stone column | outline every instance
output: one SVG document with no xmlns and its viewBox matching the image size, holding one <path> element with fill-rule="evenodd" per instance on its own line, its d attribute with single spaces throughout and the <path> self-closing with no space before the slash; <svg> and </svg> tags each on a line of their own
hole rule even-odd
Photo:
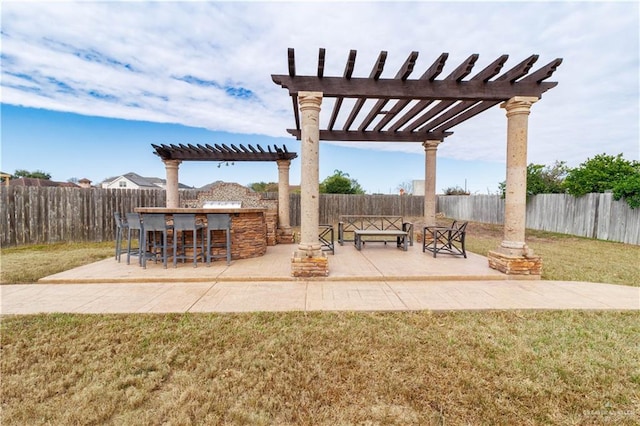
<svg viewBox="0 0 640 426">
<path fill-rule="evenodd" d="M 301 116 L 301 234 L 298 249 L 294 254 L 292 260 L 292 275 L 296 277 L 328 276 L 328 260 L 320 245 L 318 235 L 319 225 L 319 115 L 323 94 L 319 92 L 303 92 L 297 93 Z"/>
<path fill-rule="evenodd" d="M 299 250 L 311 251 L 321 249 L 318 239 L 319 217 L 319 115 L 322 98 L 322 92 L 299 92 L 298 97 L 301 115 L 301 236 Z"/>
<path fill-rule="evenodd" d="M 278 243 L 289 244 L 293 243 L 293 235 L 290 224 L 290 208 L 289 185 L 289 173 L 291 161 L 289 160 L 277 160 L 279 181 L 278 179 L 278 226 L 277 241 Z"/>
<path fill-rule="evenodd" d="M 165 164 L 166 170 L 166 208 L 179 208 L 179 175 L 178 170 L 182 160 L 162 160 Z"/>
<path fill-rule="evenodd" d="M 507 119 L 507 159 L 505 205 L 504 231 L 503 240 L 498 249 L 489 253 L 489 265 L 508 274 L 525 275 L 541 275 L 541 259 L 535 256 L 525 243 L 526 211 L 528 121 L 531 105 L 537 101 L 538 97 L 522 97 L 516 96 L 501 104 L 501 108 L 505 108 Z"/>
<path fill-rule="evenodd" d="M 436 158 L 438 145 L 443 141 L 435 140 L 429 140 L 423 143 L 423 146 L 425 150 L 425 173 L 424 214 L 425 226 L 431 226 L 436 225 L 436 211 L 437 207 L 436 190 Z"/>
</svg>

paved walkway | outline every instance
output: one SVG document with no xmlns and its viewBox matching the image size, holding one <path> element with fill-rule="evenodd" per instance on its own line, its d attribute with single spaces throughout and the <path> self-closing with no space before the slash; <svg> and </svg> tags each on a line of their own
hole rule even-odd
<svg viewBox="0 0 640 426">
<path fill-rule="evenodd" d="M 207 312 L 286 311 L 336 311 L 457 310 L 508 309 L 577 309 L 640 310 L 640 287 L 575 282 L 533 281 L 500 281 L 344 281 L 277 282 L 157 283 L 137 283 L 5 285 L 0 288 L 2 314 L 26 314 L 46 312 L 91 313 L 140 313 Z"/>
<path fill-rule="evenodd" d="M 37 284 L 0 286 L 0 313 L 4 315 L 49 312 L 96 313 L 238 312 L 255 311 L 332 311 L 339 310 L 362 311 L 519 309 L 581 309 L 640 310 L 640 287 L 590 283 L 531 280 L 513 280 L 489 268 L 485 257 L 470 254 L 468 259 L 447 256 L 433 257 L 422 252 L 419 246 L 410 247 L 408 252 L 398 250 L 392 245 L 373 244 L 358 251 L 351 246 L 337 247 L 335 256 L 329 255 L 330 275 L 327 279 L 301 281 L 290 278 L 290 260 L 292 246 L 269 247 L 266 255 L 259 258 L 233 261 L 230 267 L 218 260 L 211 267 L 184 265 L 175 268 L 152 264 L 145 270 L 133 263 L 128 265 L 108 259 L 48 277 Z"/>
</svg>

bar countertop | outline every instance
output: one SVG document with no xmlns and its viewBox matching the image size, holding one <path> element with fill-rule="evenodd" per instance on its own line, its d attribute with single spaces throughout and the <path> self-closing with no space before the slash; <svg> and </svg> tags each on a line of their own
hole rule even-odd
<svg viewBox="0 0 640 426">
<path fill-rule="evenodd" d="M 261 213 L 266 211 L 269 209 L 261 208 L 178 208 L 156 207 L 136 207 L 134 210 L 139 213 L 153 213 L 176 214 L 183 213 L 206 214 L 214 214 L 218 213 L 223 214 Z"/>
</svg>

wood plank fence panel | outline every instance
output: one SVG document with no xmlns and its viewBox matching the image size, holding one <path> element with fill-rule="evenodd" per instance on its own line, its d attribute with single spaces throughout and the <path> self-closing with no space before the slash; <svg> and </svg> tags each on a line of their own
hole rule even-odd
<svg viewBox="0 0 640 426">
<path fill-rule="evenodd" d="M 114 239 L 115 226 L 112 213 L 118 211 L 122 214 L 133 211 L 138 206 L 165 206 L 166 196 L 163 190 L 48 188 L 26 187 L 1 187 L 0 192 L 0 246 L 8 246 L 65 241 L 109 241 Z M 527 199 L 527 228 L 536 229 L 635 244 L 640 244 L 640 209 L 632 209 L 623 201 L 614 201 L 611 194 L 591 194 L 578 198 L 563 194 L 542 194 Z M 424 216 L 424 200 L 423 196 L 320 194 L 319 223 L 336 223 L 341 215 L 364 215 L 368 214 L 397 215 L 409 218 Z M 504 222 L 504 200 L 496 195 L 477 195 L 473 196 L 437 196 L 438 211 L 449 218 L 499 224 Z M 300 226 L 300 194 L 290 194 L 290 220 L 292 226 Z M 195 199 L 197 191 L 186 191 L 181 196 L 182 200 Z M 277 193 L 267 194 L 268 198 L 277 199 Z"/>
</svg>

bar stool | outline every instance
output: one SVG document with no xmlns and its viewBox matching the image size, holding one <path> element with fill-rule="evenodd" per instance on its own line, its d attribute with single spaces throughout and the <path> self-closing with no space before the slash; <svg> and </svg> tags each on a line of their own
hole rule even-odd
<svg viewBox="0 0 640 426">
<path fill-rule="evenodd" d="M 119 263 L 121 259 L 122 249 L 122 243 L 125 231 L 129 232 L 128 231 L 128 225 L 126 221 L 121 217 L 120 213 L 116 211 L 114 214 L 114 218 L 116 227 L 115 244 L 115 258 Z"/>
<path fill-rule="evenodd" d="M 211 258 L 226 258 L 227 265 L 230 265 L 231 255 L 231 218 L 229 214 L 207 214 L 207 233 L 206 244 L 207 266 L 210 266 Z M 226 243 L 212 243 L 211 238 L 211 232 L 216 230 L 221 230 L 225 231 L 226 239 Z M 222 248 L 222 247 L 226 248 L 226 254 L 220 254 L 212 255 L 211 251 L 213 247 Z"/>
<path fill-rule="evenodd" d="M 188 260 L 187 249 L 193 249 L 192 257 L 193 261 L 193 266 L 197 268 L 197 258 L 201 258 L 204 262 L 205 245 L 204 238 L 204 226 L 197 223 L 195 214 L 182 213 L 173 215 L 173 263 L 176 268 L 178 259 L 184 260 Z M 193 237 L 191 244 L 187 244 L 186 235 L 185 234 L 191 232 Z M 178 247 L 178 232 L 181 232 L 181 243 Z M 198 244 L 198 237 L 200 234 L 200 244 Z M 198 253 L 198 248 L 201 251 Z"/>
<path fill-rule="evenodd" d="M 142 221 L 140 215 L 137 213 L 126 213 L 127 233 L 127 237 L 128 241 L 127 246 L 127 264 L 130 264 L 130 255 L 138 256 L 138 262 L 141 266 L 144 252 L 145 243 L 144 238 L 144 233 Z M 131 245 L 132 238 L 135 231 L 137 231 L 138 241 L 138 248 L 132 248 Z"/>
<path fill-rule="evenodd" d="M 142 214 L 143 234 L 145 243 L 144 248 L 148 248 L 148 251 L 143 251 L 142 262 L 143 268 L 146 268 L 146 263 L 147 257 L 153 257 L 156 264 L 159 256 L 162 257 L 163 267 L 167 268 L 168 231 L 171 227 L 167 225 L 165 215 L 163 214 Z M 158 241 L 158 233 L 162 234 L 162 240 Z"/>
</svg>

